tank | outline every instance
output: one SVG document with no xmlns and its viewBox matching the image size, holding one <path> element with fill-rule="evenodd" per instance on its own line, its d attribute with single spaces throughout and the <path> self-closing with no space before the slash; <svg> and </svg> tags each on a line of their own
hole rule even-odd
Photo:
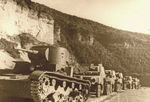
<svg viewBox="0 0 150 102">
<path fill-rule="evenodd" d="M 116 74 L 114 73 L 117 73 L 113 70 L 106 70 L 105 69 L 106 77 L 104 81 L 104 94 L 108 95 L 109 94 L 113 92 L 114 90 L 115 92 L 115 86 Z"/>
<path fill-rule="evenodd" d="M 116 76 L 115 85 L 115 91 L 118 92 L 122 90 L 123 88 L 123 74 L 119 72 L 116 72 Z"/>
<path fill-rule="evenodd" d="M 139 79 L 135 77 L 136 78 L 132 78 L 133 82 L 132 83 L 132 88 L 135 89 L 139 89 L 140 87 L 140 80 Z"/>
<path fill-rule="evenodd" d="M 124 90 L 127 89 L 132 89 L 132 82 L 133 84 L 132 76 L 125 76 L 123 79 L 123 81 L 124 85 L 123 83 Z"/>
<path fill-rule="evenodd" d="M 74 76 L 79 77 L 80 77 L 80 78 L 85 80 L 89 80 L 91 84 L 90 90 L 90 94 L 95 95 L 97 96 L 95 97 L 100 97 L 101 95 L 102 93 L 103 95 L 104 87 L 104 79 L 106 75 L 105 76 L 105 72 L 104 68 L 102 64 L 98 64 L 98 65 L 91 64 L 89 70 L 84 73 L 77 74 Z"/>
<path fill-rule="evenodd" d="M 29 58 L 31 62 L 19 61 L 14 62 L 16 63 L 14 70 L 8 73 L 4 71 L 4 72 L 1 73 L 0 78 L 0 94 L 6 96 L 16 97 L 27 98 L 33 99 L 34 102 L 71 102 L 75 100 L 75 102 L 84 102 L 88 97 L 90 85 L 90 81 L 85 81 L 78 78 L 73 77 L 73 71 L 72 67 L 69 66 L 69 62 L 70 56 L 69 58 L 69 53 L 66 49 L 62 47 L 48 46 L 33 46 L 30 50 L 24 49 L 18 49 L 18 50 L 27 52 Z"/>
</svg>

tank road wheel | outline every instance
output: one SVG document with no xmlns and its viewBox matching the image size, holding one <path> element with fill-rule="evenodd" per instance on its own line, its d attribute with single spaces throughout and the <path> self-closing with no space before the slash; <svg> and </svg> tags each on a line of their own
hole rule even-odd
<svg viewBox="0 0 150 102">
<path fill-rule="evenodd" d="M 31 95 L 34 101 L 37 102 L 54 102 L 54 100 L 52 96 L 53 96 L 54 87 L 53 89 L 50 85 L 50 80 L 48 76 L 45 75 L 43 76 L 37 81 L 32 81 L 31 84 Z"/>
<path fill-rule="evenodd" d="M 83 90 L 82 93 L 84 100 L 85 101 L 88 99 L 89 95 L 89 89 L 87 85 L 84 89 L 81 90 Z"/>
<path fill-rule="evenodd" d="M 84 102 L 88 99 L 89 95 L 89 86 L 86 86 L 82 89 L 83 91 L 82 95 L 84 100 L 82 101 Z"/>
<path fill-rule="evenodd" d="M 111 85 L 110 84 L 106 84 L 105 87 L 105 94 L 108 95 L 110 94 L 110 89 Z"/>
<path fill-rule="evenodd" d="M 132 85 L 133 84 L 129 83 L 129 89 L 132 89 Z"/>
<path fill-rule="evenodd" d="M 58 96 L 56 97 L 60 98 L 55 102 L 59 101 L 60 102 L 67 102 L 68 98 L 68 95 L 69 91 L 67 89 L 67 82 L 66 81 L 62 81 L 62 85 L 59 85 L 57 89 L 56 93 Z M 65 91 L 65 89 L 66 89 L 66 90 Z"/>
<path fill-rule="evenodd" d="M 79 90 L 82 91 L 82 85 L 80 84 L 79 86 Z"/>
<path fill-rule="evenodd" d="M 104 93 L 104 85 L 102 83 L 101 88 L 101 95 L 105 94 Z"/>
<path fill-rule="evenodd" d="M 78 91 L 77 93 L 78 90 L 75 90 L 75 83 L 71 83 L 71 92 L 70 90 L 68 101 L 70 102 L 74 101 L 77 95 L 78 95 Z"/>
<path fill-rule="evenodd" d="M 121 90 L 121 84 L 119 83 L 117 84 L 117 88 L 116 92 L 122 91 Z"/>
<path fill-rule="evenodd" d="M 85 87 L 81 85 L 77 85 L 74 83 L 73 82 L 71 86 L 72 90 L 68 96 L 69 96 L 68 99 L 68 101 L 66 102 L 85 102 L 87 100 L 89 91 L 88 90 L 86 87 L 85 85 Z M 77 86 L 79 87 L 76 87 Z"/>
<path fill-rule="evenodd" d="M 73 91 L 75 87 L 75 83 L 72 83 L 71 86 L 71 87 Z"/>
<path fill-rule="evenodd" d="M 125 83 L 123 83 L 123 90 L 126 90 L 127 86 L 127 84 Z"/>
<path fill-rule="evenodd" d="M 96 97 L 100 97 L 101 95 L 101 85 L 99 83 L 97 86 L 96 93 Z"/>
<path fill-rule="evenodd" d="M 85 86 L 85 87 L 80 84 L 79 87 L 80 97 L 80 101 L 78 102 L 84 102 L 88 99 L 89 95 L 89 90 L 88 86 Z"/>
<path fill-rule="evenodd" d="M 84 102 L 85 96 L 84 98 L 83 88 L 81 84 L 79 86 L 79 93 L 80 101 L 78 102 Z"/>
<path fill-rule="evenodd" d="M 119 87 L 117 82 L 115 85 L 115 92 L 118 92 L 118 89 Z"/>
</svg>

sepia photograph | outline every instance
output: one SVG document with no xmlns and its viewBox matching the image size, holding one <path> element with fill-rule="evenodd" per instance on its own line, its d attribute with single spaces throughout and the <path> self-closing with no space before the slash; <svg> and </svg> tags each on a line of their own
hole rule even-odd
<svg viewBox="0 0 150 102">
<path fill-rule="evenodd" d="M 0 102 L 150 102 L 150 26 L 150 1 L 148 0 L 0 0 Z"/>
</svg>

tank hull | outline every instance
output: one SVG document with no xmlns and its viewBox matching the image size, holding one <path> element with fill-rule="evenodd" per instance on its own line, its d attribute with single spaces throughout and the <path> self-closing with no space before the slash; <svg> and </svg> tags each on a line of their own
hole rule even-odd
<svg viewBox="0 0 150 102">
<path fill-rule="evenodd" d="M 3 96 L 13 97 L 26 98 L 32 99 L 36 102 L 46 102 L 50 101 L 55 102 L 59 100 L 61 100 L 66 101 L 75 99 L 80 96 L 79 100 L 81 101 L 81 97 L 84 101 L 86 99 L 88 95 L 88 91 L 90 86 L 90 84 L 88 81 L 84 81 L 79 79 L 67 76 L 65 76 L 55 72 L 41 71 L 34 71 L 32 74 L 28 75 L 20 75 L 14 74 L 10 75 L 0 76 L 0 95 Z"/>
</svg>

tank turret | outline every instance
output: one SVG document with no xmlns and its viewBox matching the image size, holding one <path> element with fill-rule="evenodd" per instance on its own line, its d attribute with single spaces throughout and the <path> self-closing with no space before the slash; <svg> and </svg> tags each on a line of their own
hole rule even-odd
<svg viewBox="0 0 150 102">
<path fill-rule="evenodd" d="M 33 68 L 27 68 L 30 70 L 34 68 L 34 70 L 41 70 L 54 71 L 69 70 L 71 71 L 71 69 L 68 69 L 69 65 L 69 53 L 66 48 L 61 47 L 49 46 L 35 46 L 31 47 L 31 49 L 18 49 L 19 51 L 23 51 L 28 53 L 28 58 L 29 58 L 31 62 L 29 66 Z M 16 62 L 16 66 L 19 63 L 21 62 Z"/>
</svg>

